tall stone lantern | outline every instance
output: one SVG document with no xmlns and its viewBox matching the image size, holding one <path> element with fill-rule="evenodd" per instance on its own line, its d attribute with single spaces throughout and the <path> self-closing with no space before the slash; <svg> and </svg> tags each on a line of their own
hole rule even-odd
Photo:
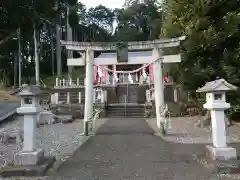
<svg viewBox="0 0 240 180">
<path fill-rule="evenodd" d="M 215 160 L 224 160 L 235 159 L 237 158 L 236 149 L 227 146 L 225 120 L 225 110 L 230 108 L 230 104 L 226 102 L 226 92 L 229 91 L 233 90 L 237 90 L 237 87 L 227 82 L 227 81 L 223 79 L 220 79 L 206 83 L 203 87 L 198 89 L 197 92 L 201 92 L 199 93 L 205 92 L 206 94 L 206 102 L 203 106 L 204 108 L 209 110 L 211 113 L 212 136 L 213 142 L 213 146 L 207 146 L 207 156 L 208 156 Z"/>
<path fill-rule="evenodd" d="M 23 149 L 15 155 L 14 160 L 14 164 L 17 165 L 35 165 L 39 163 L 43 157 L 45 152 L 41 149 L 36 149 L 36 129 L 38 113 L 43 109 L 40 105 L 40 96 L 42 93 L 41 89 L 37 86 L 25 86 L 18 94 L 21 98 L 21 106 L 17 109 L 17 113 L 18 113 L 24 116 L 24 136 Z"/>
</svg>

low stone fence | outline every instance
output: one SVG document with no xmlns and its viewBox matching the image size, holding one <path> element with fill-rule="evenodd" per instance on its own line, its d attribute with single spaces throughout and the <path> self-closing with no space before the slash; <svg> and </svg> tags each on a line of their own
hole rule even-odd
<svg viewBox="0 0 240 180">
<path fill-rule="evenodd" d="M 70 80 L 60 79 L 56 78 L 56 83 L 54 88 L 56 92 L 51 96 L 51 104 L 84 104 L 85 102 L 85 83 L 79 80 L 79 78 L 78 77 L 75 81 L 71 79 Z M 100 88 L 94 88 L 93 93 L 93 103 L 102 103 L 106 102 L 107 94 L 106 96 L 106 91 Z"/>
</svg>

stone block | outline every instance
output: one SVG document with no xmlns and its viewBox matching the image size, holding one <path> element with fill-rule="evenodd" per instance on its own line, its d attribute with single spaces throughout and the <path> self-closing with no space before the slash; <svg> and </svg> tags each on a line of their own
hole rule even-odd
<svg viewBox="0 0 240 180">
<path fill-rule="evenodd" d="M 236 149 L 231 147 L 222 148 L 218 148 L 208 145 L 206 147 L 206 155 L 207 157 L 212 159 L 215 160 L 225 161 L 226 160 L 236 160 L 237 158 L 237 156 Z"/>
<path fill-rule="evenodd" d="M 44 151 L 42 149 L 38 149 L 35 151 L 31 152 L 27 152 L 21 151 L 15 154 L 14 159 L 14 165 L 35 165 L 39 164 L 44 157 Z"/>
<path fill-rule="evenodd" d="M 72 115 L 65 115 L 63 116 L 57 116 L 58 118 L 57 122 L 60 123 L 66 124 L 71 123 L 76 120 L 75 119 Z"/>
<path fill-rule="evenodd" d="M 44 176 L 47 171 L 48 170 L 53 166 L 56 159 L 55 157 L 44 157 L 41 162 L 37 165 L 20 165 L 22 166 L 10 165 L 5 167 L 0 170 L 0 175 L 3 177 L 9 177 L 26 176 L 30 177 L 37 176 Z"/>
<path fill-rule="evenodd" d="M 204 155 L 200 154 L 202 155 L 197 155 L 193 157 L 194 159 L 195 160 L 201 164 L 206 168 L 210 170 L 213 174 L 220 174 L 218 175 L 225 174 L 239 174 L 240 170 L 240 161 L 238 160 L 223 160 L 225 161 L 219 160 L 215 160 L 208 158 Z"/>
</svg>

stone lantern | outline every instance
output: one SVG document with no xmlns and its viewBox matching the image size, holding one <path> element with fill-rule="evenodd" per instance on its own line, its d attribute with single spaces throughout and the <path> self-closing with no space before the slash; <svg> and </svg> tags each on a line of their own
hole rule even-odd
<svg viewBox="0 0 240 180">
<path fill-rule="evenodd" d="M 230 108 L 230 104 L 226 102 L 226 91 L 237 90 L 237 87 L 227 82 L 223 79 L 220 79 L 206 83 L 203 87 L 198 89 L 197 92 L 205 92 L 206 94 L 206 102 L 203 106 L 204 108 L 209 110 L 211 113 L 212 136 L 213 142 L 213 146 L 207 146 L 207 155 L 216 160 L 224 160 L 235 159 L 237 158 L 236 149 L 227 146 L 225 120 L 225 110 Z"/>
<path fill-rule="evenodd" d="M 40 96 L 42 93 L 41 89 L 37 86 L 33 86 L 25 85 L 18 94 L 21 98 L 21 106 L 17 109 L 17 113 L 18 113 L 24 116 L 24 137 L 23 148 L 20 152 L 16 152 L 14 156 L 14 164 L 11 164 L 1 169 L 1 177 L 26 176 L 44 176 L 46 171 L 51 168 L 56 159 L 53 157 L 45 157 L 43 149 L 36 149 L 36 129 L 38 114 L 42 111 L 42 107 L 40 105 Z"/>
<path fill-rule="evenodd" d="M 23 149 L 15 155 L 14 160 L 14 164 L 17 165 L 37 165 L 42 159 L 44 155 L 44 151 L 41 149 L 36 149 L 36 129 L 38 113 L 43 109 L 40 105 L 40 96 L 42 93 L 41 89 L 37 86 L 25 86 L 18 94 L 21 98 L 21 106 L 17 109 L 17 113 L 18 113 L 24 116 L 24 136 Z"/>
</svg>

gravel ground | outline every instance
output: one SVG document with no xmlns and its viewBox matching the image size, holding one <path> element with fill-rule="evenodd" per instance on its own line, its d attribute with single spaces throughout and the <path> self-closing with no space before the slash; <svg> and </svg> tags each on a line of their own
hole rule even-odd
<svg viewBox="0 0 240 180">
<path fill-rule="evenodd" d="M 56 156 L 57 163 L 63 161 L 67 158 L 72 155 L 74 151 L 84 143 L 89 137 L 85 137 L 82 135 L 83 131 L 83 120 L 78 119 L 72 123 L 66 124 L 58 124 L 46 125 L 40 126 L 37 130 L 37 148 L 41 148 L 45 150 L 45 155 L 49 155 Z M 22 149 L 22 144 L 17 145 L 15 144 L 10 144 L 6 145 L 0 144 L 0 167 L 2 167 L 9 163 L 13 163 L 13 157 L 14 153 Z M 0 128 L 13 127 L 23 127 L 23 118 L 21 117 L 16 120 L 9 121 L 0 125 Z M 97 128 L 106 121 L 104 119 L 98 119 L 96 124 Z"/>
<path fill-rule="evenodd" d="M 172 118 L 171 121 L 171 128 L 168 135 L 164 136 L 164 140 L 171 142 L 181 143 L 186 144 L 190 144 L 194 143 L 201 144 L 211 144 L 212 142 L 212 134 L 209 128 L 200 128 L 196 127 L 196 123 L 198 119 L 203 117 L 199 117 L 195 116 L 196 117 L 182 117 Z M 239 143 L 240 141 L 240 126 L 238 125 L 233 125 L 228 128 L 226 134 L 227 132 L 227 139 L 228 143 Z M 156 127 L 157 127 L 156 123 L 156 119 L 148 119 L 147 121 L 152 128 L 156 131 L 157 131 Z"/>
</svg>

